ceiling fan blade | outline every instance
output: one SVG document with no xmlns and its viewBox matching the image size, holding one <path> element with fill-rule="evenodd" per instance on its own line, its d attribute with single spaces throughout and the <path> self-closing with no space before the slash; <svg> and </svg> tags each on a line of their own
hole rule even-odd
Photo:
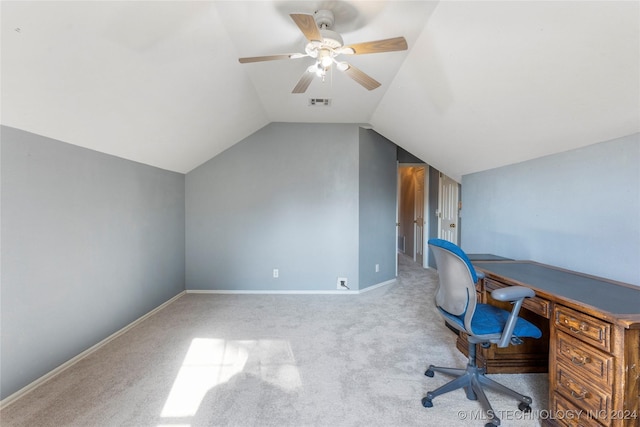
<svg viewBox="0 0 640 427">
<path fill-rule="evenodd" d="M 365 73 L 350 64 L 346 64 L 349 66 L 344 71 L 348 76 L 368 90 L 372 90 L 382 85 L 380 83 Z"/>
<path fill-rule="evenodd" d="M 283 54 L 263 56 L 253 57 L 249 57 L 239 58 L 239 63 L 247 63 L 277 60 L 292 59 L 296 59 L 308 56 L 307 54 L 293 53 L 291 54 Z"/>
<path fill-rule="evenodd" d="M 315 75 L 314 73 L 311 73 L 307 71 L 306 70 L 292 91 L 292 93 L 304 93 L 307 89 L 312 81 Z"/>
<path fill-rule="evenodd" d="M 317 25 L 313 15 L 305 14 L 290 14 L 291 17 L 300 29 L 305 36 L 309 41 L 317 41 L 321 42 L 323 38 Z"/>
<path fill-rule="evenodd" d="M 405 37 L 396 37 L 393 38 L 375 41 L 359 43 L 346 46 L 340 49 L 340 53 L 357 55 L 360 54 L 379 53 L 395 51 L 407 50 L 408 46 Z"/>
</svg>

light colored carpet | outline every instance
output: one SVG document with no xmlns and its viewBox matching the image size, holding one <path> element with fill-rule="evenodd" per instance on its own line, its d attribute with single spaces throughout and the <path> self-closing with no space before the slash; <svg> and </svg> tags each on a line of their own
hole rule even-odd
<svg viewBox="0 0 640 427">
<path fill-rule="evenodd" d="M 485 425 L 479 403 L 467 400 L 462 389 L 434 399 L 434 408 L 424 409 L 420 400 L 427 392 L 449 381 L 443 374 L 428 379 L 423 374 L 429 364 L 464 367 L 466 360 L 455 348 L 455 336 L 443 323 L 433 304 L 438 273 L 423 269 L 402 256 L 397 283 L 357 295 L 216 295 L 188 294 L 20 399 L 0 412 L 1 426 L 395 426 L 450 426 Z M 547 374 L 511 374 L 491 377 L 534 398 L 532 414 L 527 416 L 517 411 L 517 402 L 492 392 L 487 393 L 504 426 L 539 426 L 539 410 L 547 408 Z"/>
</svg>

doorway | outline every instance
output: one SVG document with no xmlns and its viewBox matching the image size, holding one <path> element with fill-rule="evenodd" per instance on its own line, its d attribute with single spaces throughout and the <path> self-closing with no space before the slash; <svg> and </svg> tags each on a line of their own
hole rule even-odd
<svg viewBox="0 0 640 427">
<path fill-rule="evenodd" d="M 425 238 L 428 234 L 427 229 L 428 223 L 425 219 L 426 205 L 425 189 L 428 188 L 428 176 L 425 164 L 418 165 L 403 165 L 398 168 L 399 189 L 398 212 L 398 252 L 409 256 L 420 265 L 425 266 Z"/>
</svg>

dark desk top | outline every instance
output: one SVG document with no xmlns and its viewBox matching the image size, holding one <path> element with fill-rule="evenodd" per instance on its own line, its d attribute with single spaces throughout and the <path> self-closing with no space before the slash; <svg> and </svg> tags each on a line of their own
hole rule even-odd
<svg viewBox="0 0 640 427">
<path fill-rule="evenodd" d="M 478 261 L 508 261 L 506 260 L 512 261 L 513 259 L 508 258 L 491 254 L 487 254 L 481 253 L 483 254 L 467 254 L 468 259 L 473 262 Z"/>
<path fill-rule="evenodd" d="M 526 286 L 584 304 L 590 305 L 598 310 L 622 316 L 629 315 L 635 319 L 640 313 L 640 286 L 627 285 L 550 266 L 529 261 L 506 261 L 504 262 L 473 262 L 473 265 L 482 270 L 487 274 L 492 274 L 517 281 Z"/>
</svg>

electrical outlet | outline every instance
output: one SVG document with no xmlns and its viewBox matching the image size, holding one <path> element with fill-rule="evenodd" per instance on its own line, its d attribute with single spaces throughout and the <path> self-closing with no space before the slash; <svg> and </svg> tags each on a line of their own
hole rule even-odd
<svg viewBox="0 0 640 427">
<path fill-rule="evenodd" d="M 347 278 L 343 278 L 339 277 L 337 280 L 337 289 L 340 290 L 349 290 Z"/>
<path fill-rule="evenodd" d="M 278 278 L 279 276 L 279 270 L 277 269 L 273 269 L 273 278 Z"/>
<path fill-rule="evenodd" d="M 379 264 L 375 264 L 375 271 L 377 274 L 380 270 Z"/>
</svg>

